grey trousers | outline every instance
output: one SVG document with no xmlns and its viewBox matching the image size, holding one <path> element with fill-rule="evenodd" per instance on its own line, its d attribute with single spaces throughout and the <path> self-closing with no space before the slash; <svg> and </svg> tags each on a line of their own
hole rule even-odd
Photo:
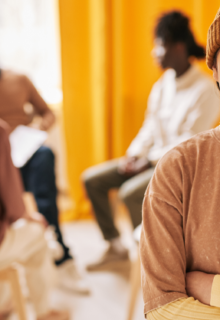
<svg viewBox="0 0 220 320">
<path fill-rule="evenodd" d="M 134 228 L 140 224 L 142 220 L 142 204 L 145 191 L 149 183 L 155 168 L 151 168 L 143 172 L 132 177 L 127 177 L 119 174 L 117 169 L 119 160 L 115 159 L 90 168 L 83 173 L 82 178 L 89 198 L 92 204 L 96 218 L 105 239 L 108 240 L 118 237 L 119 233 L 114 224 L 113 218 L 109 201 L 108 194 L 109 190 L 113 188 L 119 188 L 119 197 L 126 205 L 129 211 Z"/>
</svg>

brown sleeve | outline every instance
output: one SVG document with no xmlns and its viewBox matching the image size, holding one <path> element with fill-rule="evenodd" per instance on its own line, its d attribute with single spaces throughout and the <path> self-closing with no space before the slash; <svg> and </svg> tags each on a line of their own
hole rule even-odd
<svg viewBox="0 0 220 320">
<path fill-rule="evenodd" d="M 144 301 L 144 310 L 145 314 L 150 311 L 180 298 L 187 297 L 185 287 L 186 262 L 182 223 L 182 193 L 181 189 L 182 171 L 181 165 L 178 160 L 180 158 L 178 152 L 174 149 L 162 158 L 156 168 L 155 173 L 145 195 L 143 206 L 143 221 L 141 238 L 140 243 L 140 249 L 142 272 L 142 286 Z"/>
<path fill-rule="evenodd" d="M 25 84 L 28 88 L 29 95 L 28 100 L 33 106 L 36 113 L 42 116 L 47 113 L 50 112 L 52 112 L 50 108 L 48 106 L 35 87 L 28 77 L 24 76 L 23 76 Z"/>
<path fill-rule="evenodd" d="M 15 221 L 24 215 L 25 211 L 24 204 L 22 198 L 22 194 L 23 190 L 20 176 L 18 170 L 14 166 L 11 159 L 11 153 L 9 141 L 8 136 L 7 124 L 0 119 L 0 205 L 1 203 L 0 219 L 5 222 L 11 223 Z"/>
</svg>

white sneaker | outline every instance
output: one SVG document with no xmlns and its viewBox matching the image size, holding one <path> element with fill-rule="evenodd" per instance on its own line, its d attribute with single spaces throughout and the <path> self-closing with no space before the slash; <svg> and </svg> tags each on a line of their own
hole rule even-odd
<svg viewBox="0 0 220 320">
<path fill-rule="evenodd" d="M 47 242 L 48 247 L 53 260 L 56 261 L 60 260 L 64 255 L 64 251 L 61 245 L 57 240 L 57 236 L 55 232 L 55 227 L 50 225 L 50 226 L 47 227 L 45 233 L 45 238 Z"/>
<path fill-rule="evenodd" d="M 117 251 L 110 245 L 109 249 L 104 253 L 99 260 L 91 264 L 87 265 L 87 268 L 85 268 L 89 271 L 97 271 L 103 267 L 113 262 L 118 262 L 127 261 L 129 260 L 129 256 L 128 251 L 126 248 L 124 251 Z"/>
<path fill-rule="evenodd" d="M 62 288 L 70 290 L 73 292 L 81 294 L 89 294 L 90 290 L 86 282 L 82 277 L 75 263 L 71 258 L 63 263 L 59 266 L 58 267 L 59 286 Z"/>
</svg>

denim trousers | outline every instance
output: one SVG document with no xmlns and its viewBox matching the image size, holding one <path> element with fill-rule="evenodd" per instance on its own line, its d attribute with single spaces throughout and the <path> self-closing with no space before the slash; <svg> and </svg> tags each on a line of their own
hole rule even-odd
<svg viewBox="0 0 220 320">
<path fill-rule="evenodd" d="M 55 162 L 55 158 L 53 153 L 51 149 L 45 146 L 41 146 L 31 158 L 20 170 L 24 185 L 25 190 L 29 192 L 33 193 L 35 199 L 37 204 L 38 210 L 45 217 L 49 224 L 55 227 L 58 242 L 60 243 L 64 251 L 64 255 L 62 259 L 56 262 L 57 266 L 68 259 L 73 259 L 69 252 L 69 248 L 64 244 L 58 221 L 58 210 L 56 200 L 57 194 L 57 190 L 55 178 L 55 172 L 54 168 Z"/>
</svg>

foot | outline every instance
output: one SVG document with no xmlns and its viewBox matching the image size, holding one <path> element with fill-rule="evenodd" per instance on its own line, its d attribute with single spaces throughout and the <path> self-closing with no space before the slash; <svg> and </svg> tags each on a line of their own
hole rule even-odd
<svg viewBox="0 0 220 320">
<path fill-rule="evenodd" d="M 63 248 L 59 242 L 57 240 L 57 236 L 55 232 L 55 227 L 51 225 L 49 226 L 48 226 L 45 232 L 45 239 L 46 237 L 48 247 L 51 255 L 54 260 L 57 261 L 63 258 L 64 254 L 64 252 Z"/>
<path fill-rule="evenodd" d="M 67 289 L 73 292 L 80 294 L 89 294 L 90 292 L 89 288 L 86 282 L 83 278 L 78 269 L 75 263 L 71 258 L 63 263 L 58 267 L 59 286 L 62 288 Z"/>
<path fill-rule="evenodd" d="M 38 320 L 69 320 L 70 316 L 68 312 L 66 311 L 50 310 L 52 311 L 50 311 L 44 315 L 41 316 L 36 319 Z"/>
<path fill-rule="evenodd" d="M 87 270 L 90 271 L 97 271 L 101 268 L 113 262 L 120 262 L 124 261 L 129 260 L 129 257 L 128 250 L 126 249 L 122 251 L 119 251 L 115 250 L 111 245 L 109 248 L 104 254 L 98 261 L 91 264 L 87 266 Z"/>
</svg>

